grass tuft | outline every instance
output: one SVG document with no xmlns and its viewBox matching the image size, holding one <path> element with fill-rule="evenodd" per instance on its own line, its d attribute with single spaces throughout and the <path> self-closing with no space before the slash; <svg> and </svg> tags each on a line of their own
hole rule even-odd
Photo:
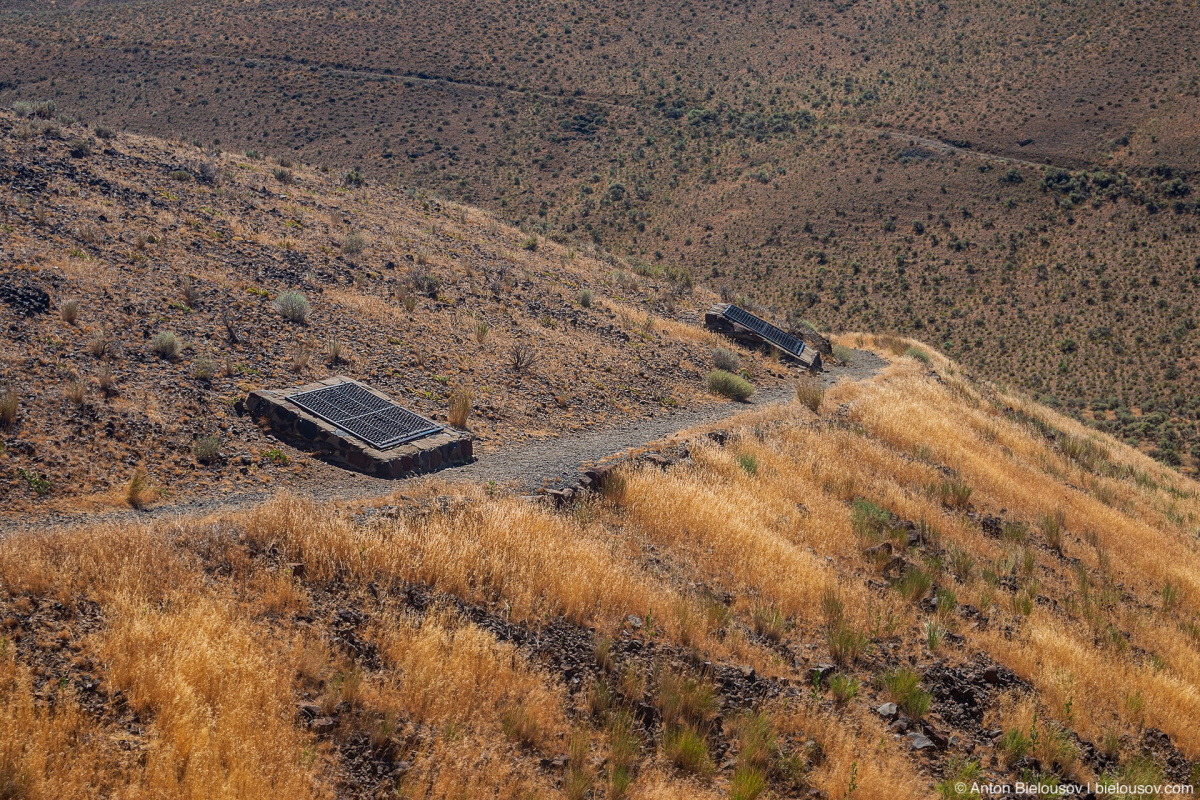
<svg viewBox="0 0 1200 800">
<path fill-rule="evenodd" d="M 890 699 L 911 719 L 919 720 L 930 710 L 933 697 L 920 686 L 920 675 L 907 668 L 901 668 L 884 674 L 880 677 L 880 683 Z"/>
<path fill-rule="evenodd" d="M 815 414 L 819 414 L 825 395 L 825 391 L 819 376 L 801 376 L 796 385 L 796 396 L 799 402 Z"/>
<path fill-rule="evenodd" d="M 469 388 L 461 386 L 454 389 L 451 393 L 449 403 L 448 421 L 451 426 L 466 431 L 469 417 L 471 413 L 473 394 Z"/>
</svg>

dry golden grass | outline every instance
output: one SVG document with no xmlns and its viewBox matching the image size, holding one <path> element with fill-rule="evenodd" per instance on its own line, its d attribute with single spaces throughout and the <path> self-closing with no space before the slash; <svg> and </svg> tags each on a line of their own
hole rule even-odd
<svg viewBox="0 0 1200 800">
<path fill-rule="evenodd" d="M 903 756 L 896 745 L 887 743 L 888 738 L 878 718 L 866 713 L 848 718 L 802 703 L 774 713 L 775 722 L 781 733 L 808 736 L 821 743 L 825 760 L 810 777 L 814 786 L 822 790 L 830 797 L 852 797 L 870 800 L 914 800 L 931 796 L 930 789 L 916 773 L 911 762 Z M 852 782 L 857 788 L 851 791 Z"/>
<path fill-rule="evenodd" d="M 362 581 L 375 580 L 420 582 L 470 600 L 503 599 L 514 618 L 525 619 L 545 614 L 562 614 L 582 624 L 610 625 L 628 613 L 644 614 L 653 606 L 667 607 L 672 595 L 646 576 L 624 567 L 598 536 L 555 515 L 509 497 L 481 503 L 479 493 L 470 507 L 456 513 L 420 519 L 403 518 L 371 527 L 360 527 L 341 517 L 330 516 L 325 506 L 293 497 L 281 496 L 250 515 L 246 525 L 247 534 L 264 545 L 277 544 L 319 579 L 346 577 Z"/>
<path fill-rule="evenodd" d="M 665 470 L 625 468 L 607 496 L 561 512 L 509 496 L 429 484 L 422 491 L 455 493 L 450 510 L 365 522 L 342 510 L 283 494 L 253 511 L 202 519 L 14 537 L 0 543 L 0 608 L 26 614 L 37 597 L 97 602 L 107 624 L 84 642 L 107 688 L 120 690 L 146 723 L 136 764 L 111 747 L 114 721 L 84 717 L 66 694 L 51 709 L 33 692 L 37 676 L 10 655 L 0 666 L 0 720 L 33 732 L 24 745 L 0 731 L 0 765 L 18 762 L 46 797 L 118 787 L 128 796 L 330 796 L 338 753 L 318 745 L 294 716 L 300 696 L 340 716 L 339 731 L 400 743 L 412 765 L 400 787 L 406 797 L 555 796 L 554 778 L 535 766 L 542 754 L 563 753 L 579 725 L 597 742 L 605 736 L 569 711 L 587 704 L 524 649 L 507 644 L 440 604 L 414 613 L 402 590 L 416 583 L 532 628 L 554 617 L 614 635 L 631 614 L 644 622 L 641 634 L 723 663 L 753 666 L 765 677 L 800 678 L 804 662 L 778 655 L 779 644 L 820 660 L 833 653 L 831 618 L 868 642 L 887 636 L 900 651 L 928 660 L 924 612 L 881 584 L 880 565 L 861 551 L 874 540 L 855 523 L 854 503 L 863 501 L 917 523 L 944 563 L 925 562 L 938 583 L 991 618 L 978 629 L 947 612 L 937 619 L 965 639 L 936 653 L 952 662 L 980 653 L 1014 670 L 1034 688 L 987 709 L 1002 727 L 1029 726 L 1036 710 L 1044 759 L 1062 757 L 1065 774 L 1087 775 L 1049 735 L 1068 728 L 1094 744 L 1134 740 L 1143 727 L 1161 728 L 1190 759 L 1200 755 L 1200 640 L 1185 631 L 1200 615 L 1200 561 L 1193 535 L 1200 513 L 1195 485 L 1117 443 L 1024 400 L 973 382 L 935 351 L 927 363 L 904 355 L 874 380 L 832 387 L 826 399 L 840 414 L 817 417 L 799 403 L 751 412 L 731 421 L 727 445 L 693 441 L 690 461 Z M 932 786 L 859 699 L 835 712 L 804 697 L 771 708 L 777 729 L 791 741 L 816 739 L 826 755 L 808 779 L 831 796 L 845 794 L 853 777 L 856 798 L 928 797 Z M 330 596 L 367 613 L 362 635 L 378 649 L 379 665 L 369 670 L 296 621 L 297 614 L 326 615 Z M 683 780 L 652 747 L 642 747 L 630 798 L 720 797 L 728 776 Z M 967 511 L 1025 524 L 1029 541 L 989 537 Z M 1064 558 L 1038 526 L 1039 517 L 1062 511 Z M 971 489 L 966 509 L 933 489 L 949 475 Z M 867 684 L 874 678 L 850 657 L 843 668 Z M 88 753 L 86 765 L 61 754 L 74 741 Z M 890 355 L 908 343 L 867 341 Z M 1074 447 L 1067 436 L 1093 441 L 1095 451 Z M 304 565 L 296 579 L 287 562 Z"/>
<path fill-rule="evenodd" d="M 35 698 L 29 669 L 14 660 L 12 648 L 5 639 L 0 656 L 0 784 L 7 796 L 16 798 L 101 797 L 128 779 L 115 746 L 105 746 L 105 740 L 112 732 L 104 729 L 85 713 L 69 692 L 56 693 L 53 708 Z"/>
<path fill-rule="evenodd" d="M 379 686 L 372 703 L 385 710 L 401 710 L 419 721 L 441 725 L 449 720 L 497 734 L 504 711 L 519 707 L 535 724 L 538 744 L 547 745 L 564 738 L 567 730 L 564 695 L 549 676 L 530 667 L 512 644 L 498 643 L 493 635 L 447 612 L 427 614 L 423 621 L 410 614 L 383 617 L 375 623 L 371 636 L 393 678 Z"/>
</svg>

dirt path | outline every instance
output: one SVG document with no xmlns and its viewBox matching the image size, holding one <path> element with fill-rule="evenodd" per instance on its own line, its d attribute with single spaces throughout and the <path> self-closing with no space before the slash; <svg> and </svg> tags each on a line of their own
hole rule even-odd
<svg viewBox="0 0 1200 800">
<path fill-rule="evenodd" d="M 629 420 L 569 436 L 529 442 L 481 453 L 475 463 L 416 478 L 409 481 L 492 482 L 516 491 L 529 491 L 575 478 L 581 465 L 645 446 L 679 432 L 735 416 L 748 410 L 792 401 L 795 388 L 790 383 L 762 389 L 748 403 L 726 402 L 687 409 L 649 419 Z M 26 529 L 42 530 L 86 524 L 131 522 L 170 518 L 246 508 L 262 503 L 283 489 L 321 501 L 369 499 L 387 496 L 402 490 L 406 483 L 376 478 L 320 463 L 314 475 L 294 483 L 152 507 L 142 511 L 124 510 L 96 513 L 56 513 L 34 518 L 0 519 L 0 535 Z M 874 375 L 888 362 L 872 353 L 857 350 L 852 364 L 828 368 L 821 378 L 827 387 L 840 380 L 864 380 Z"/>
</svg>

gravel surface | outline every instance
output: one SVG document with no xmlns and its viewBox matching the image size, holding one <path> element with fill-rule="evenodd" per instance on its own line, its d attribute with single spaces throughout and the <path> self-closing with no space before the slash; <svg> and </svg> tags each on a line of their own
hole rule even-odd
<svg viewBox="0 0 1200 800">
<path fill-rule="evenodd" d="M 647 445 L 681 431 L 725 419 L 753 409 L 792 401 L 795 388 L 788 383 L 760 389 L 749 402 L 720 402 L 645 419 L 630 420 L 573 435 L 517 444 L 484 453 L 469 465 L 409 480 L 416 481 L 493 482 L 521 491 L 532 491 L 546 485 L 571 482 L 578 474 L 579 466 Z M 56 513 L 34 518 L 0 519 L 0 535 L 23 529 L 44 530 L 83 524 L 129 522 L 178 517 L 245 508 L 264 502 L 282 489 L 321 500 L 371 499 L 396 493 L 404 484 L 355 473 L 319 461 L 314 474 L 302 480 L 250 491 L 232 493 L 175 504 L 164 504 L 139 511 L 127 510 L 93 513 Z M 874 375 L 889 362 L 867 351 L 856 351 L 851 365 L 827 367 L 821 379 L 827 387 L 841 380 L 864 380 Z"/>
</svg>

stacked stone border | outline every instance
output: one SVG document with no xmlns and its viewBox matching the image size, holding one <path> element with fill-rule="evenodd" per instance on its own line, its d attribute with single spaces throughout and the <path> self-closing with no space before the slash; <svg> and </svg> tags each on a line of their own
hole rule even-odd
<svg viewBox="0 0 1200 800">
<path fill-rule="evenodd" d="M 262 420 L 283 439 L 299 447 L 346 468 L 382 478 L 395 479 L 436 471 L 445 467 L 467 463 L 473 460 L 473 443 L 469 434 L 449 428 L 435 434 L 382 450 L 376 448 L 290 402 L 287 397 L 297 393 L 347 383 L 353 383 L 390 402 L 394 402 L 383 393 L 345 376 L 337 376 L 298 387 L 275 390 L 262 389 L 251 392 L 245 401 L 245 409 L 253 416 Z"/>
</svg>

